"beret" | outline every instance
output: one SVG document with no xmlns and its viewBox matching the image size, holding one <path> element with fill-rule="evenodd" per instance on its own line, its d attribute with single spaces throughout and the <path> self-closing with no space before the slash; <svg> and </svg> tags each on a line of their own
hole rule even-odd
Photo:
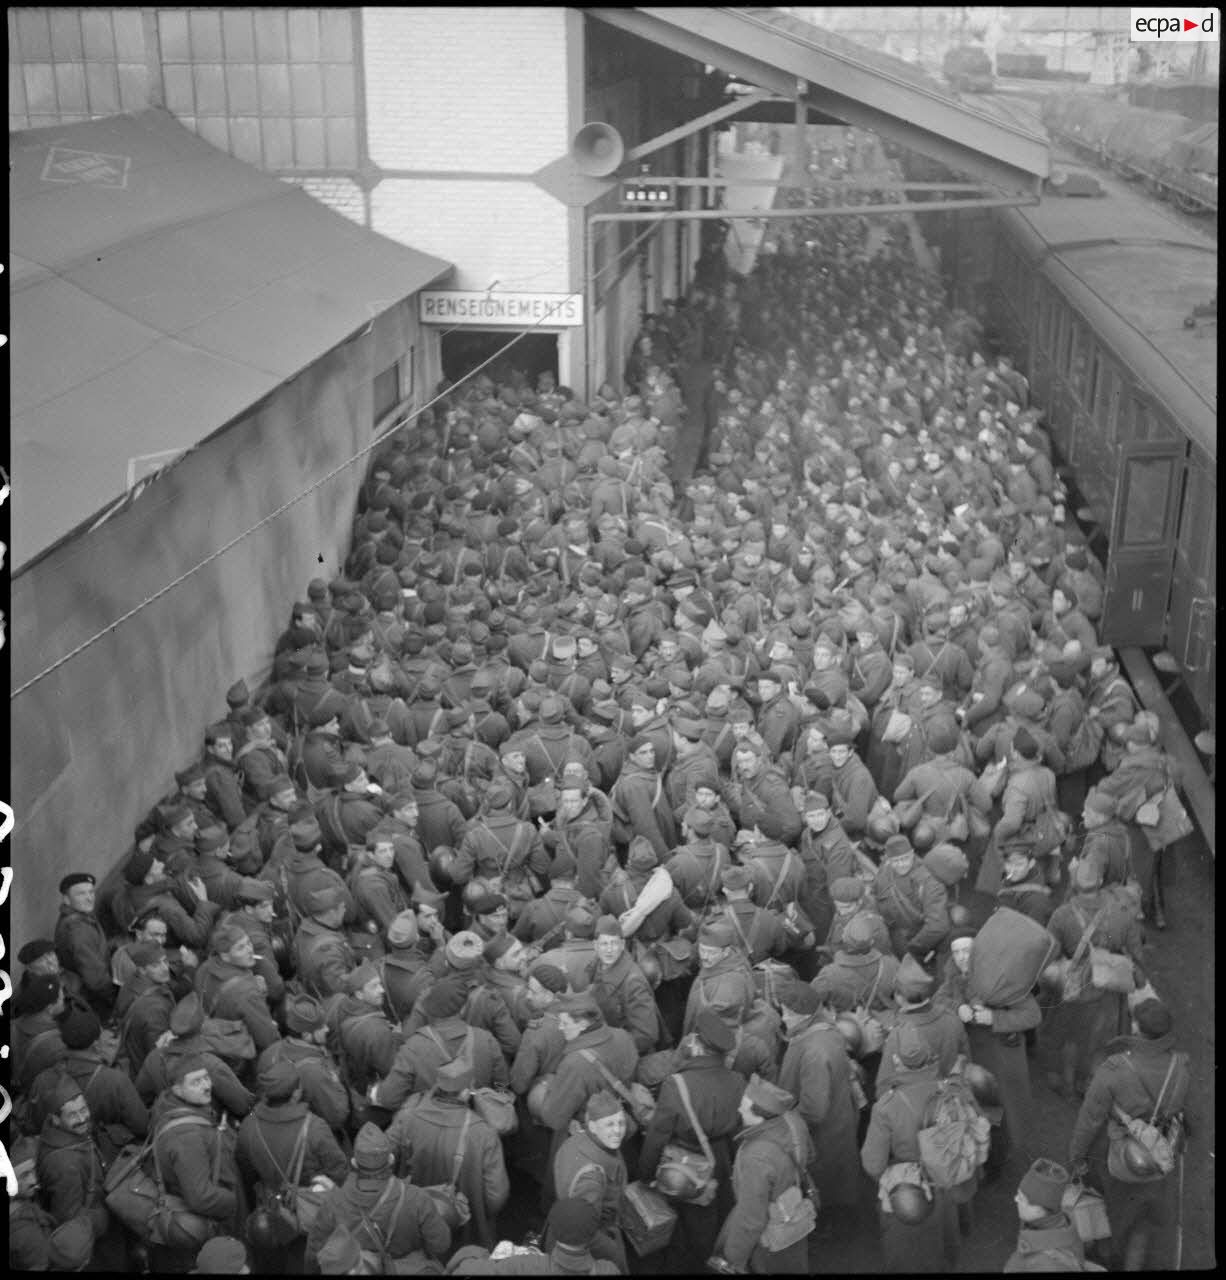
<svg viewBox="0 0 1226 1280">
<path fill-rule="evenodd" d="M 270 1101 L 276 1101 L 288 1098 L 301 1083 L 298 1069 L 292 1061 L 283 1057 L 266 1065 L 258 1072 L 257 1083 L 261 1094 Z"/>
<path fill-rule="evenodd" d="M 595 937 L 612 936 L 622 938 L 622 931 L 618 918 L 610 914 L 605 914 L 600 917 L 596 924 Z"/>
<path fill-rule="evenodd" d="M 428 990 L 422 1001 L 423 1012 L 427 1018 L 432 1020 L 456 1016 L 461 1012 L 467 999 L 467 991 L 462 982 L 455 979 L 440 979 Z"/>
<path fill-rule="evenodd" d="M 583 940 L 594 938 L 597 917 L 582 905 L 577 905 L 568 910 L 564 918 L 565 927 L 572 937 Z"/>
<path fill-rule="evenodd" d="M 93 1011 L 74 1005 L 70 1007 L 57 1019 L 61 1038 L 68 1049 L 75 1050 L 85 1049 L 96 1042 L 101 1035 L 102 1027 L 100 1020 Z"/>
<path fill-rule="evenodd" d="M 830 885 L 830 896 L 836 902 L 855 903 L 860 901 L 864 893 L 864 883 L 859 877 L 851 876 L 843 876 L 835 879 Z"/>
<path fill-rule="evenodd" d="M 1172 1018 L 1169 1008 L 1158 999 L 1150 998 L 1138 1004 L 1131 1015 L 1142 1035 L 1149 1039 L 1156 1039 L 1169 1034 L 1172 1028 Z"/>
<path fill-rule="evenodd" d="M 1023 725 L 1014 732 L 1012 744 L 1014 750 L 1024 757 L 1030 759 L 1036 758 L 1039 754 L 1040 748 L 1038 743 L 1034 737 Z"/>
<path fill-rule="evenodd" d="M 702 721 L 682 716 L 675 716 L 672 721 L 672 728 L 681 736 L 692 743 L 701 741 L 705 731 L 705 726 Z"/>
<path fill-rule="evenodd" d="M 447 893 L 438 891 L 431 886 L 415 880 L 410 899 L 415 908 L 432 908 L 437 912 L 447 900 Z"/>
<path fill-rule="evenodd" d="M 186 1076 L 196 1072 L 209 1070 L 208 1063 L 203 1053 L 188 1053 L 175 1056 L 171 1061 L 166 1064 L 168 1081 L 173 1084 L 181 1083 Z"/>
<path fill-rule="evenodd" d="M 344 893 L 340 886 L 330 884 L 311 891 L 306 896 L 306 902 L 308 913 L 312 915 L 320 915 L 345 903 Z"/>
<path fill-rule="evenodd" d="M 470 908 L 474 915 L 482 915 L 491 914 L 507 907 L 507 899 L 499 894 L 487 891 L 471 902 Z"/>
<path fill-rule="evenodd" d="M 42 957 L 55 951 L 55 945 L 53 941 L 45 939 L 38 939 L 27 943 L 17 952 L 17 960 L 23 965 L 30 965 Z"/>
<path fill-rule="evenodd" d="M 819 791 L 808 791 L 804 797 L 802 813 L 806 813 L 831 810 L 832 806 L 831 801 L 825 794 Z"/>
<path fill-rule="evenodd" d="M 203 767 L 199 762 L 194 762 L 182 770 L 175 771 L 174 776 L 177 783 L 182 789 L 196 782 L 204 780 L 205 775 Z"/>
<path fill-rule="evenodd" d="M 603 1014 L 594 994 L 589 989 L 562 996 L 555 1006 L 557 1013 L 566 1013 L 572 1016 L 599 1020 L 603 1022 Z"/>
<path fill-rule="evenodd" d="M 810 1015 L 816 1012 L 820 1006 L 820 1000 L 815 990 L 806 983 L 795 981 L 783 987 L 778 994 L 778 1001 L 782 1008 L 797 1014 Z"/>
<path fill-rule="evenodd" d="M 566 849 L 559 847 L 554 853 L 549 870 L 550 879 L 555 881 L 559 879 L 572 879 L 577 873 L 577 863 L 572 854 Z"/>
<path fill-rule="evenodd" d="M 219 1236 L 207 1241 L 201 1249 L 196 1258 L 196 1272 L 200 1274 L 241 1274 L 247 1263 L 246 1249 L 240 1240 L 230 1236 Z"/>
<path fill-rule="evenodd" d="M 159 943 L 151 941 L 137 943 L 128 948 L 128 954 L 133 963 L 140 969 L 160 962 L 166 958 L 166 951 Z"/>
<path fill-rule="evenodd" d="M 512 804 L 514 800 L 514 790 L 509 781 L 502 779 L 495 779 L 490 784 L 485 793 L 485 799 L 486 807 L 490 809 L 499 809 L 504 808 Z"/>
<path fill-rule="evenodd" d="M 535 965 L 529 972 L 529 977 L 535 978 L 540 985 L 552 993 L 560 995 L 565 993 L 569 986 L 569 979 L 566 973 L 559 967 L 549 963 L 543 962 Z"/>
<path fill-rule="evenodd" d="M 271 883 L 252 877 L 243 876 L 235 894 L 239 902 L 252 904 L 263 901 L 272 901 L 275 897 L 275 889 Z"/>
<path fill-rule="evenodd" d="M 590 1245 L 600 1225 L 600 1211 L 595 1205 L 576 1197 L 556 1200 L 550 1210 L 547 1221 L 548 1237 L 561 1245 L 576 1249 L 584 1248 Z"/>
<path fill-rule="evenodd" d="M 62 878 L 59 884 L 59 891 L 61 895 L 65 894 L 72 888 L 81 884 L 95 885 L 96 881 L 94 875 L 87 873 L 72 873 Z"/>
</svg>

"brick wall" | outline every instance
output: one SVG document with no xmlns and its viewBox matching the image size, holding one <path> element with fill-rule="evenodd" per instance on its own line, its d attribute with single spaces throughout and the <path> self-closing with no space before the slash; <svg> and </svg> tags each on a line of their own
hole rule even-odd
<svg viewBox="0 0 1226 1280">
<path fill-rule="evenodd" d="M 299 187 L 317 200 L 359 225 L 366 226 L 365 204 L 361 188 L 352 180 L 341 177 L 336 178 L 296 177 L 284 174 L 283 180 Z"/>
<path fill-rule="evenodd" d="M 472 8 L 391 7 L 362 9 L 363 49 L 370 155 L 382 168 L 531 173 L 562 154 L 568 147 L 566 85 L 566 26 L 564 9 L 536 7 Z"/>
</svg>

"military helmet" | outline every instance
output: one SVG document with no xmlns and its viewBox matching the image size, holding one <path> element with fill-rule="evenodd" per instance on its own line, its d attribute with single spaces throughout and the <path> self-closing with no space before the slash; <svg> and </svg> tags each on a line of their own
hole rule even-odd
<svg viewBox="0 0 1226 1280">
<path fill-rule="evenodd" d="M 926 818 L 921 818 L 915 825 L 910 834 L 911 843 L 917 854 L 924 854 L 936 844 L 936 832 L 931 822 Z"/>
<path fill-rule="evenodd" d="M 890 836 L 898 834 L 900 828 L 897 818 L 891 814 L 879 814 L 869 818 L 866 827 L 866 833 L 870 841 L 876 845 L 883 845 Z"/>
<path fill-rule="evenodd" d="M 899 1183 L 890 1191 L 889 1198 L 892 1211 L 903 1224 L 910 1226 L 915 1226 L 925 1221 L 932 1213 L 933 1203 L 925 1193 L 922 1187 L 913 1183 Z"/>
<path fill-rule="evenodd" d="M 982 1106 L 1002 1106 L 998 1080 L 991 1071 L 976 1063 L 969 1063 L 964 1066 L 962 1073 L 963 1079 L 978 1103 Z"/>
<path fill-rule="evenodd" d="M 450 846 L 440 845 L 429 854 L 428 864 L 431 877 L 436 885 L 442 887 L 451 887 L 453 883 L 452 874 L 456 856 L 454 851 Z"/>
<path fill-rule="evenodd" d="M 1143 1181 L 1154 1180 L 1162 1176 L 1163 1171 L 1148 1150 L 1134 1137 L 1128 1136 L 1122 1144 L 1121 1152 L 1124 1164 L 1129 1172 L 1136 1178 Z"/>
<path fill-rule="evenodd" d="M 835 1025 L 845 1040 L 847 1053 L 851 1057 L 856 1058 L 860 1056 L 863 1046 L 863 1035 L 861 1027 L 856 1018 L 851 1013 L 842 1013 L 836 1019 Z"/>
</svg>

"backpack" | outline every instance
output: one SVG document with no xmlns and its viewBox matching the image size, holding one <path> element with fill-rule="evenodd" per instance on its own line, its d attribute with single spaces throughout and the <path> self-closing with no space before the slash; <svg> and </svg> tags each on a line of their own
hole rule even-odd
<svg viewBox="0 0 1226 1280">
<path fill-rule="evenodd" d="M 934 1187 L 947 1189 L 960 1186 L 972 1180 L 987 1159 L 990 1135 L 990 1124 L 977 1107 L 970 1092 L 959 1080 L 944 1079 L 926 1104 L 917 1138 L 921 1163 Z"/>
<path fill-rule="evenodd" d="M 276 1187 L 261 1183 L 258 1188 L 258 1207 L 247 1220 L 248 1243 L 266 1249 L 271 1241 L 278 1246 L 285 1246 L 309 1232 L 319 1211 L 320 1194 L 299 1186 L 304 1163 L 310 1119 L 309 1114 L 304 1120 L 295 1140 L 287 1168 L 282 1170 L 272 1155 L 262 1131 L 257 1124 L 255 1131 L 282 1179 Z"/>
<path fill-rule="evenodd" d="M 1173 1053 L 1161 1088 L 1148 1121 L 1128 1116 L 1116 1103 L 1112 1112 L 1124 1131 L 1109 1136 L 1108 1173 L 1121 1181 L 1132 1183 L 1160 1180 L 1172 1172 L 1183 1151 L 1185 1133 L 1181 1112 L 1172 1113 L 1159 1120 L 1159 1112 L 1177 1067 L 1186 1068 L 1186 1054 Z M 1124 1156 L 1124 1147 L 1130 1138 L 1139 1143 L 1154 1162 L 1159 1172 L 1149 1176 L 1140 1176 L 1132 1170 Z M 1140 1079 L 1140 1075 L 1129 1055 L 1125 1054 L 1122 1058 Z M 1147 1094 L 1150 1090 L 1141 1082 Z"/>
<path fill-rule="evenodd" d="M 1098 758 L 1102 745 L 1105 732 L 1099 720 L 1086 714 L 1081 717 L 1073 734 L 1064 750 L 1064 767 L 1062 772 L 1067 775 L 1089 768 Z"/>
</svg>

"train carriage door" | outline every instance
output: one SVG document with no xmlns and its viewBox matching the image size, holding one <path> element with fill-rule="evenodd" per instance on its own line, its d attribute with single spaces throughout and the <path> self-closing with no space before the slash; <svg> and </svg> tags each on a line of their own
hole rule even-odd
<svg viewBox="0 0 1226 1280">
<path fill-rule="evenodd" d="M 1101 629 L 1102 642 L 1113 645 L 1159 646 L 1165 643 L 1168 599 L 1170 595 L 1178 525 L 1178 514 L 1184 476 L 1186 444 L 1182 442 L 1129 442 L 1120 445 Z"/>
</svg>

